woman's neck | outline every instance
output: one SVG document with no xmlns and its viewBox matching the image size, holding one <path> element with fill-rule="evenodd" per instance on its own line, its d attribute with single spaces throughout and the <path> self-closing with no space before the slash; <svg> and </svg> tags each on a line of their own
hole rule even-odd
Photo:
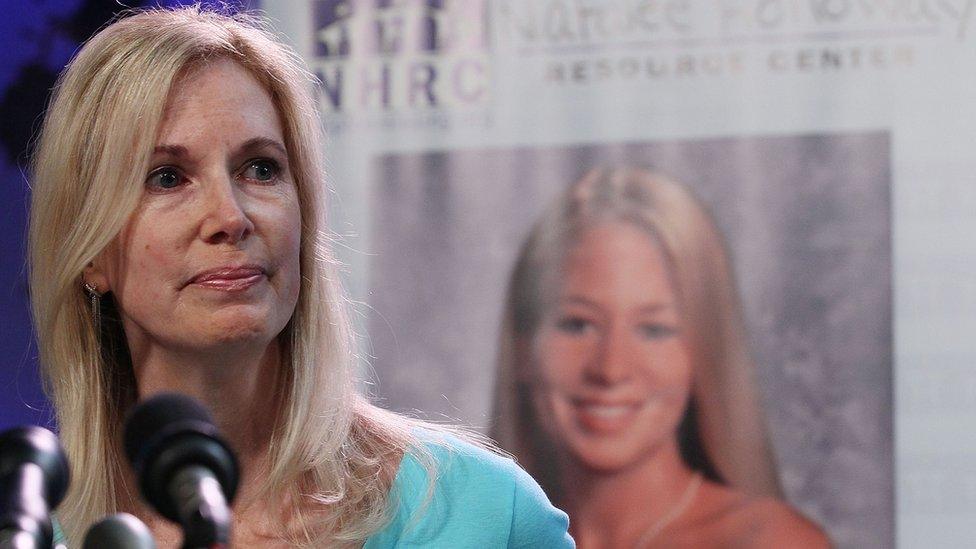
<svg viewBox="0 0 976 549">
<path fill-rule="evenodd" d="M 281 391 L 280 383 L 281 355 L 277 339 L 260 349 L 241 350 L 237 352 L 209 353 L 174 352 L 157 349 L 134 358 L 134 367 L 140 399 L 162 392 L 180 392 L 198 400 L 209 410 L 217 427 L 235 452 L 241 467 L 241 491 L 238 496 L 240 502 L 248 502 L 250 491 L 262 485 L 260 481 L 267 473 L 267 455 L 274 429 Z"/>
<path fill-rule="evenodd" d="M 680 502 L 695 473 L 682 461 L 676 442 L 670 442 L 659 447 L 648 457 L 632 467 L 616 471 L 598 471 L 568 459 L 561 464 L 560 505 L 572 517 L 571 530 L 580 547 L 596 548 L 603 547 L 632 547 L 642 534 L 672 512 Z"/>
</svg>

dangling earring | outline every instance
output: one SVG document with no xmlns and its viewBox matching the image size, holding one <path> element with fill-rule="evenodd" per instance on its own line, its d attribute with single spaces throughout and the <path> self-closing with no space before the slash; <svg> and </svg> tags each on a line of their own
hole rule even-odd
<svg viewBox="0 0 976 549">
<path fill-rule="evenodd" d="M 100 300 L 102 296 L 98 291 L 97 285 L 87 282 L 84 283 L 84 288 L 88 295 L 90 300 L 90 307 L 93 321 L 96 331 L 100 330 Z"/>
</svg>

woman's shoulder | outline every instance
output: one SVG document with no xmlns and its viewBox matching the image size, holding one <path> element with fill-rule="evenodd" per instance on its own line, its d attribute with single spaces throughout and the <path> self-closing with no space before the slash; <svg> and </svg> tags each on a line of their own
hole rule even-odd
<svg viewBox="0 0 976 549">
<path fill-rule="evenodd" d="M 423 430 L 417 433 L 422 446 L 404 454 L 391 494 L 395 510 L 393 521 L 381 534 L 388 540 L 395 538 L 397 546 L 423 545 L 486 546 L 518 547 L 524 546 L 572 547 L 572 542 L 567 533 L 568 519 L 565 513 L 553 507 L 540 487 L 529 475 L 510 459 L 493 451 L 473 438 L 466 440 L 460 435 L 432 430 Z M 377 544 L 366 547 L 386 547 L 391 545 Z"/>
<path fill-rule="evenodd" d="M 521 476 L 522 471 L 512 460 L 493 451 L 490 446 L 481 444 L 476 438 L 466 438 L 466 435 L 425 429 L 416 429 L 415 434 L 419 443 L 403 455 L 395 482 L 395 488 L 409 488 L 411 493 L 418 494 L 417 487 L 432 492 L 427 496 L 456 496 L 464 500 L 475 501 L 488 498 L 496 505 L 502 502 L 497 497 L 499 491 L 508 491 L 532 481 Z"/>
<path fill-rule="evenodd" d="M 780 546 L 788 546 L 800 549 L 807 548 L 816 549 L 827 548 L 831 546 L 829 540 L 820 527 L 793 508 L 780 500 L 769 497 L 753 499 L 742 512 L 745 514 L 754 517 L 755 523 L 760 526 L 756 534 L 757 546 L 763 547 Z"/>
<path fill-rule="evenodd" d="M 831 547 L 830 541 L 819 527 L 783 501 L 770 497 L 757 497 L 720 485 L 708 483 L 701 492 L 704 500 L 695 525 L 691 525 L 686 531 L 697 532 L 705 537 L 723 541 L 723 545 L 733 539 L 734 545 L 741 547 L 790 547 L 800 549 L 819 549 Z"/>
</svg>

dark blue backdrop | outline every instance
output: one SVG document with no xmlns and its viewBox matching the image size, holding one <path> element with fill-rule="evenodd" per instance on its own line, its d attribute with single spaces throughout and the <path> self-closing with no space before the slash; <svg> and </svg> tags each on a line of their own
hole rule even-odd
<svg viewBox="0 0 976 549">
<path fill-rule="evenodd" d="M 27 298 L 26 268 L 24 257 L 29 190 L 26 173 L 30 142 L 39 125 L 48 94 L 59 72 L 71 58 L 79 44 L 95 32 L 125 6 L 113 0 L 0 0 L 0 12 L 5 18 L 5 32 L 0 33 L 0 50 L 4 58 L 0 66 L 0 430 L 27 423 L 51 425 L 52 413 L 41 389 L 37 368 L 37 352 L 32 336 Z M 198 2 L 170 0 L 161 2 L 124 1 L 127 6 L 189 4 Z M 236 2 L 205 2 L 201 3 L 235 6 L 257 6 L 255 1 L 240 0 Z"/>
</svg>

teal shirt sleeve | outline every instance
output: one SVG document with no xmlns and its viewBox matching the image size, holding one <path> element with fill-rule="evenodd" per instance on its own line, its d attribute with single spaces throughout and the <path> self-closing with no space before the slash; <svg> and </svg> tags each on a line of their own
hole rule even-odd
<svg viewBox="0 0 976 549">
<path fill-rule="evenodd" d="M 566 514 L 552 505 L 542 489 L 528 473 L 509 460 L 510 465 L 516 478 L 513 493 L 513 507 L 511 531 L 508 548 L 525 548 L 544 547 L 549 548 L 576 547 L 568 532 L 569 520 Z"/>
<path fill-rule="evenodd" d="M 388 526 L 368 539 L 363 549 L 420 548 L 547 548 L 559 549 L 576 547 L 568 532 L 568 516 L 553 506 L 536 482 L 510 459 L 502 457 L 452 437 L 444 437 L 444 443 L 428 443 L 434 458 L 436 479 L 431 490 L 426 470 L 416 457 L 408 453 L 403 459 L 391 492 L 394 515 Z"/>
<path fill-rule="evenodd" d="M 56 549 L 58 546 L 65 547 L 67 542 L 66 538 L 59 522 L 57 518 L 56 514 L 52 514 L 51 518 L 52 522 L 53 532 L 53 543 Z"/>
</svg>

